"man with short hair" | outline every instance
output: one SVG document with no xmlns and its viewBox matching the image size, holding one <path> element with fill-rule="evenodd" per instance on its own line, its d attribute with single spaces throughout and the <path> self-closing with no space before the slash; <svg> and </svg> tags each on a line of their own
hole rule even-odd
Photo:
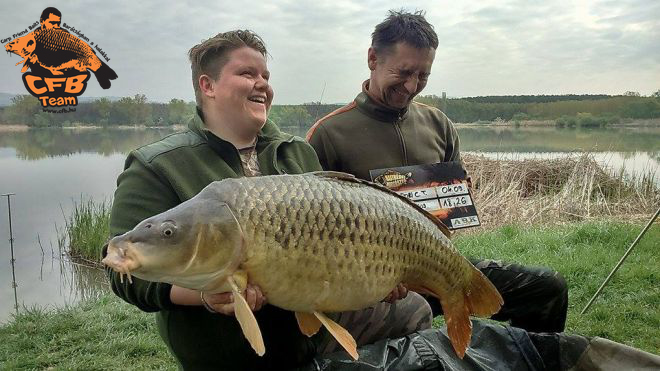
<svg viewBox="0 0 660 371">
<path fill-rule="evenodd" d="M 361 92 L 354 101 L 319 120 L 307 133 L 307 139 L 314 148 L 324 169 L 347 172 L 370 181 L 369 170 L 375 169 L 453 161 L 460 161 L 458 133 L 446 115 L 438 109 L 414 102 L 413 98 L 423 90 L 427 83 L 438 46 L 438 37 L 421 12 L 390 11 L 389 17 L 375 27 L 367 57 L 371 78 L 363 83 Z M 483 272 L 496 286 L 504 299 L 504 306 L 492 319 L 510 321 L 512 325 L 534 332 L 560 332 L 564 330 L 567 312 L 568 300 L 566 283 L 559 273 L 546 268 L 535 268 L 489 260 L 472 260 L 473 264 Z M 435 315 L 441 314 L 441 307 L 436 299 L 427 297 Z M 389 299 L 395 301 L 408 293 L 405 289 L 393 293 Z"/>
<path fill-rule="evenodd" d="M 46 29 L 61 28 L 61 12 L 57 9 L 53 7 L 48 7 L 42 11 L 40 18 L 41 29 Z"/>
</svg>

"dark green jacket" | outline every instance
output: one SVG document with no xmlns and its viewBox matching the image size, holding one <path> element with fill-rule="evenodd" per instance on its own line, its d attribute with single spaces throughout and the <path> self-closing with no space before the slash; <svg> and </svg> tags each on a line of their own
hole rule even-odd
<svg viewBox="0 0 660 371">
<path fill-rule="evenodd" d="M 309 360 L 316 352 L 312 341 L 300 332 L 293 313 L 268 305 L 255 313 L 264 337 L 266 352 L 264 357 L 257 356 L 243 336 L 235 317 L 210 313 L 201 306 L 181 306 L 172 304 L 169 298 L 170 284 L 149 282 L 133 278 L 133 284 L 121 283 L 118 275 L 110 270 L 109 275 L 113 291 L 121 298 L 144 311 L 156 312 L 159 333 L 184 369 L 239 369 L 246 370 L 276 368 L 299 364 Z M 213 181 L 244 175 L 238 151 L 234 146 L 209 132 L 198 118 L 193 120 L 186 131 L 170 135 L 155 143 L 144 146 L 130 153 L 126 161 L 124 172 L 119 176 L 110 218 L 110 235 L 121 234 L 131 229 L 142 220 L 167 210 L 191 198 Z M 300 138 L 280 132 L 276 125 L 267 122 L 259 134 L 256 148 L 261 172 L 265 175 L 280 174 L 297 174 L 321 169 L 313 149 Z"/>
<path fill-rule="evenodd" d="M 317 122 L 307 133 L 307 139 L 314 148 L 324 169 L 350 173 L 360 178 L 370 180 L 369 170 L 412 165 L 417 165 L 460 160 L 458 133 L 446 115 L 436 108 L 413 101 L 405 110 L 394 110 L 378 104 L 367 95 L 363 85 L 363 92 L 358 95 L 353 102 L 331 113 Z"/>
</svg>

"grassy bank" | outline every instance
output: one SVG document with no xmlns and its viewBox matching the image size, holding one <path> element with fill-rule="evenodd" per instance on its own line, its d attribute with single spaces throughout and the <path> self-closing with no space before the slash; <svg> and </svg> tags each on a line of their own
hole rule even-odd
<svg viewBox="0 0 660 371">
<path fill-rule="evenodd" d="M 634 224 L 596 221 L 547 227 L 512 224 L 488 232 L 460 235 L 454 237 L 454 242 L 463 254 L 483 258 L 498 259 L 528 265 L 540 265 L 552 267 L 563 275 L 569 286 L 569 312 L 566 332 L 607 338 L 660 355 L 660 270 L 660 257 L 657 253 L 660 239 L 660 222 L 652 226 L 586 314 L 581 316 L 580 312 L 643 228 L 642 223 Z"/>
<path fill-rule="evenodd" d="M 591 221 L 564 225 L 531 227 L 521 224 L 508 225 L 485 232 L 457 235 L 454 242 L 464 254 L 486 258 L 497 258 L 526 264 L 551 266 L 561 272 L 568 281 L 570 299 L 567 332 L 591 336 L 600 336 L 658 354 L 660 350 L 660 287 L 658 287 L 660 259 L 657 253 L 660 229 L 657 224 L 652 227 L 586 315 L 580 316 L 580 311 L 642 228 L 642 224 Z M 52 367 L 61 369 L 174 369 L 173 362 L 157 335 L 152 316 L 141 312 L 110 295 L 72 308 L 47 311 L 33 309 L 22 313 L 0 329 L 0 364 L 5 369 L 41 369 Z"/>
<path fill-rule="evenodd" d="M 0 328 L 0 369 L 7 370 L 48 369 L 73 370 L 136 370 L 175 369 L 174 362 L 158 335 L 152 315 L 143 313 L 110 294 L 100 299 L 88 301 L 78 306 L 58 310 L 27 309 L 23 311 L 8 324 Z"/>
</svg>

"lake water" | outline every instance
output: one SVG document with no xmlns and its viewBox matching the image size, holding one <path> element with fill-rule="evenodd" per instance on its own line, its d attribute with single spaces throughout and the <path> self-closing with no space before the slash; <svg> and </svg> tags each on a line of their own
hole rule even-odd
<svg viewBox="0 0 660 371">
<path fill-rule="evenodd" d="M 17 285 L 14 291 L 9 238 L 7 197 L 0 198 L 0 323 L 4 322 L 14 313 L 15 297 L 20 309 L 24 306 L 60 306 L 74 303 L 82 298 L 95 295 L 106 285 L 104 277 L 98 271 L 75 265 L 62 258 L 57 246 L 57 236 L 76 201 L 92 199 L 97 201 L 110 200 L 114 191 L 116 179 L 122 169 L 125 156 L 131 149 L 156 140 L 173 131 L 163 129 L 127 130 L 75 129 L 41 129 L 22 132 L 0 132 L 0 194 L 15 193 L 11 198 L 15 267 L 13 271 Z M 491 157 L 506 158 L 525 158 L 532 157 L 551 158 L 581 151 L 594 151 L 597 159 L 614 168 L 624 166 L 627 171 L 640 172 L 653 171 L 660 174 L 660 128 L 645 127 L 581 130 L 577 129 L 490 127 L 459 126 L 462 152 L 479 152 Z"/>
</svg>

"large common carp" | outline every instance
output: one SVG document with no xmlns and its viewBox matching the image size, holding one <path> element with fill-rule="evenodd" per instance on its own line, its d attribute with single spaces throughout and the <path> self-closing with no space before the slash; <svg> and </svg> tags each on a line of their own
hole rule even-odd
<svg viewBox="0 0 660 371">
<path fill-rule="evenodd" d="M 447 237 L 448 231 L 443 224 L 410 201 L 383 187 L 342 173 L 319 172 L 305 175 L 285 175 L 230 179 L 212 183 L 191 199 L 167 211 L 143 221 L 132 230 L 111 240 L 104 263 L 122 274 L 133 275 L 146 280 L 165 282 L 205 292 L 233 291 L 235 300 L 235 313 L 246 337 L 260 356 L 265 350 L 258 325 L 241 292 L 248 281 L 259 286 L 270 304 L 295 312 L 302 332 L 311 336 L 323 325 L 353 357 L 357 358 L 356 344 L 351 335 L 322 313 L 363 309 L 379 302 L 399 283 L 403 282 L 412 290 L 437 297 L 442 305 L 451 342 L 458 355 L 462 358 L 471 338 L 470 315 L 489 316 L 497 312 L 503 300 L 489 280 L 456 251 Z"/>
</svg>

